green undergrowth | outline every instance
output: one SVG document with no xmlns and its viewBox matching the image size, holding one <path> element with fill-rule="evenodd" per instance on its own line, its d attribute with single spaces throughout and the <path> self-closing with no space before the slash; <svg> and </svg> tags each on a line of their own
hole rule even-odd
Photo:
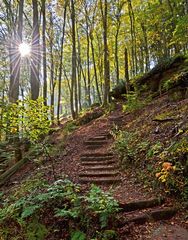
<svg viewBox="0 0 188 240">
<path fill-rule="evenodd" d="M 126 99 L 126 103 L 123 106 L 123 111 L 126 112 L 132 112 L 136 110 L 140 109 L 147 105 L 147 104 L 151 102 L 151 98 L 149 97 L 148 97 L 145 99 L 141 98 L 138 93 L 139 92 L 130 92 L 130 93 L 125 95 Z"/>
<path fill-rule="evenodd" d="M 41 181 L 42 176 L 38 176 L 30 180 L 25 181 L 16 191 L 7 197 L 1 193 L 0 198 L 1 203 L 0 214 L 0 239 L 8 239 L 12 240 L 18 239 L 41 240 L 47 237 L 53 237 L 53 239 L 60 239 L 60 237 L 64 239 L 78 240 L 91 239 L 104 239 L 104 240 L 117 239 L 116 233 L 114 229 L 114 219 L 119 209 L 118 203 L 112 196 L 110 192 L 103 192 L 99 187 L 92 185 L 89 191 L 84 194 L 81 191 L 80 186 L 67 179 L 58 180 L 49 186 L 46 181 Z"/>
<path fill-rule="evenodd" d="M 139 132 L 135 131 L 126 131 L 118 130 L 113 133 L 115 139 L 114 148 L 120 156 L 122 169 L 128 167 L 132 168 L 137 169 L 137 177 L 144 181 L 145 185 L 154 188 L 161 188 L 167 192 L 165 193 L 174 194 L 177 196 L 181 196 L 182 200 L 188 201 L 188 132 L 183 132 L 182 130 L 182 135 L 177 140 L 152 142 L 149 138 L 143 139 Z"/>
</svg>

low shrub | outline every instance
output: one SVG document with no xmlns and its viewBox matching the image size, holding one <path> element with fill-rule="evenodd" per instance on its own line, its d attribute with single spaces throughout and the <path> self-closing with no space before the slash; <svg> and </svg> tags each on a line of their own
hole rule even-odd
<svg viewBox="0 0 188 240">
<path fill-rule="evenodd" d="M 4 199 L 0 213 L 0 235 L 4 240 L 5 235 L 9 239 L 13 239 L 12 236 L 15 231 L 19 232 L 21 226 L 20 236 L 23 239 L 34 239 L 42 240 L 49 234 L 53 234 L 54 226 L 57 232 L 61 230 L 60 228 L 63 224 L 65 226 L 67 239 L 89 239 L 93 238 L 103 229 L 110 226 L 109 221 L 119 210 L 118 204 L 111 194 L 103 192 L 99 187 L 92 185 L 90 190 L 83 196 L 80 192 L 80 187 L 67 179 L 59 180 L 50 185 L 44 185 L 40 188 L 37 187 L 36 189 L 30 188 L 26 191 L 18 199 L 19 194 L 17 193 L 15 197 L 11 199 Z M 6 227 L 8 223 L 12 223 L 7 233 Z M 52 227 L 51 225 L 51 221 L 59 223 Z M 48 216 L 48 223 L 45 223 L 46 216 Z M 39 186 L 37 180 L 35 185 Z M 90 228 L 92 224 L 94 228 Z M 29 186 L 31 184 L 25 184 Z M 25 238 L 22 236 L 28 236 Z"/>
</svg>

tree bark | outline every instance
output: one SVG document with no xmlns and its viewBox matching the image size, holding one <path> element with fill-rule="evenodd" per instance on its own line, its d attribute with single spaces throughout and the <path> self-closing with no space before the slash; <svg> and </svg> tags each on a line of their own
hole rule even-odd
<svg viewBox="0 0 188 240">
<path fill-rule="evenodd" d="M 141 28 L 143 33 L 144 43 L 145 59 L 145 72 L 148 72 L 150 68 L 149 54 L 148 43 L 148 39 L 145 25 L 143 24 L 145 23 L 141 23 Z"/>
<path fill-rule="evenodd" d="M 62 78 L 63 62 L 63 56 L 64 44 L 65 28 L 66 20 L 66 16 L 68 1 L 66 0 L 64 7 L 63 22 L 63 26 L 61 40 L 61 44 L 60 59 L 59 70 L 59 74 L 58 91 L 58 96 L 57 113 L 57 121 L 59 125 L 60 123 L 60 116 L 61 94 L 61 88 Z"/>
<path fill-rule="evenodd" d="M 18 49 L 20 44 L 22 43 L 23 22 L 23 16 L 24 0 L 20 0 L 19 5 L 18 27 L 17 33 L 14 37 L 16 41 L 11 44 L 15 45 L 15 42 L 18 44 L 14 47 L 10 49 L 10 68 L 11 72 L 10 77 L 9 99 L 10 103 L 16 103 L 19 98 L 19 90 L 20 74 L 20 70 L 21 56 Z M 18 162 L 22 157 L 22 152 L 20 147 L 19 130 L 19 126 L 16 126 L 17 130 L 16 134 L 12 136 L 12 141 L 14 145 L 15 150 L 14 153 L 15 158 L 15 162 Z"/>
<path fill-rule="evenodd" d="M 86 31 L 87 47 L 87 81 L 88 79 L 87 83 L 88 81 L 87 85 L 87 89 L 88 93 L 87 92 L 88 104 L 90 107 L 91 103 L 91 84 L 90 69 L 90 45 L 89 30 L 88 14 L 87 8 L 87 4 L 86 2 L 84 6 L 85 10 L 85 14 L 86 26 Z"/>
<path fill-rule="evenodd" d="M 41 9 L 42 13 L 43 20 L 42 29 L 42 33 L 43 49 L 43 92 L 44 104 L 47 105 L 47 68 L 46 51 L 46 5 L 45 7 L 46 3 L 46 0 L 42 0 L 42 11 Z"/>
<path fill-rule="evenodd" d="M 39 31 L 38 12 L 38 1 L 36 0 L 32 0 L 33 12 L 33 23 L 32 42 L 32 46 L 31 53 L 32 51 L 31 58 L 31 74 L 30 78 L 31 86 L 31 98 L 32 100 L 36 100 L 39 96 L 39 92 L 40 82 L 39 77 L 40 59 L 40 50 L 39 43 L 40 45 L 39 38 Z"/>
<path fill-rule="evenodd" d="M 94 70 L 95 80 L 96 87 L 98 99 L 100 104 L 102 104 L 102 101 L 100 93 L 98 81 L 97 70 L 96 66 L 95 55 L 93 41 L 93 36 L 91 31 L 90 36 L 91 43 L 92 57 Z"/>
<path fill-rule="evenodd" d="M 107 29 L 108 25 L 107 20 L 108 8 L 108 4 L 107 0 L 104 0 L 104 8 L 103 5 L 102 0 L 100 2 L 100 5 L 101 9 L 103 24 L 103 35 L 104 53 L 104 94 L 103 105 L 106 106 L 108 105 L 109 101 L 110 83 L 110 72 L 109 59 L 108 42 L 108 33 Z"/>
<path fill-rule="evenodd" d="M 132 75 L 135 76 L 137 74 L 138 70 L 137 58 L 137 54 L 136 50 L 137 50 L 136 44 L 136 40 L 135 25 L 135 19 L 133 10 L 132 5 L 132 1 L 130 0 L 128 0 L 128 9 L 130 21 L 131 29 L 131 43 L 132 41 L 131 45 L 133 46 L 131 46 L 132 62 Z"/>
<path fill-rule="evenodd" d="M 73 119 L 75 119 L 76 118 L 78 113 L 77 104 L 77 98 L 76 100 L 77 95 L 76 90 L 77 92 L 76 79 L 76 40 L 75 23 L 75 5 L 74 0 L 71 0 L 71 13 L 72 31 L 72 71 L 71 88 L 71 111 Z"/>
<path fill-rule="evenodd" d="M 20 0 L 19 4 L 19 8 L 18 25 L 17 34 L 13 33 L 13 38 L 15 38 L 15 42 L 14 39 L 10 44 L 9 53 L 10 51 L 10 76 L 9 95 L 9 101 L 13 103 L 14 103 L 18 100 L 19 96 L 19 89 L 20 73 L 20 69 L 21 57 L 18 49 L 20 44 L 22 43 L 23 22 L 23 16 L 24 0 Z M 16 46 L 15 44 L 16 42 Z"/>
<path fill-rule="evenodd" d="M 128 53 L 127 48 L 125 48 L 124 53 L 124 57 L 125 71 L 125 76 L 126 86 L 126 90 L 127 94 L 128 94 L 130 90 L 129 75 L 128 60 Z"/>
</svg>

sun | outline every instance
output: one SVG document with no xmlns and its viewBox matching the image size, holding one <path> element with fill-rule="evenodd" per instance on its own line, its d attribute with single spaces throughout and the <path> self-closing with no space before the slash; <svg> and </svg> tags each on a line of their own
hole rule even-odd
<svg viewBox="0 0 188 240">
<path fill-rule="evenodd" d="M 21 57 L 25 57 L 29 55 L 31 51 L 31 48 L 29 44 L 25 43 L 21 43 L 19 46 L 19 50 Z"/>
</svg>

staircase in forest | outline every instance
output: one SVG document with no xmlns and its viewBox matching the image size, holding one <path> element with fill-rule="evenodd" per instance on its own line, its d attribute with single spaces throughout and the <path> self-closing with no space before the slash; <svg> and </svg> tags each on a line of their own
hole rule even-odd
<svg viewBox="0 0 188 240">
<path fill-rule="evenodd" d="M 84 142 L 85 144 L 86 149 L 87 153 L 83 154 L 80 156 L 81 166 L 82 168 L 79 174 L 79 179 L 80 183 L 87 183 L 108 184 L 114 184 L 120 181 L 119 162 L 117 158 L 112 152 L 107 149 L 105 147 L 109 144 L 109 140 L 113 137 L 112 136 L 109 131 L 105 131 L 99 129 L 97 134 L 94 136 L 89 138 Z M 120 126 L 122 122 L 122 115 L 118 116 L 114 116 L 109 118 L 109 127 L 111 127 L 115 124 L 116 126 Z M 106 149 L 104 153 L 103 149 Z"/>
<path fill-rule="evenodd" d="M 79 182 L 85 184 L 89 183 L 93 183 L 101 185 L 109 184 L 115 184 L 122 183 L 121 179 L 121 175 L 119 167 L 119 161 L 116 155 L 109 148 L 109 147 L 113 141 L 109 130 L 102 129 L 98 129 L 98 132 L 94 136 L 89 138 L 85 140 L 85 153 L 80 155 L 80 162 L 81 168 L 79 174 Z M 119 228 L 122 228 L 128 224 L 143 224 L 147 222 L 165 220 L 171 219 L 177 212 L 178 208 L 173 207 L 166 203 L 164 198 L 157 197 L 152 199 L 139 201 L 136 199 L 131 202 L 127 202 L 123 203 L 119 202 L 121 210 L 118 216 L 120 221 L 117 220 L 117 224 Z M 123 120 L 122 115 L 112 116 L 108 118 L 108 125 L 107 129 L 109 129 L 114 125 L 121 127 Z M 172 234 L 174 237 L 176 233 Z"/>
</svg>

